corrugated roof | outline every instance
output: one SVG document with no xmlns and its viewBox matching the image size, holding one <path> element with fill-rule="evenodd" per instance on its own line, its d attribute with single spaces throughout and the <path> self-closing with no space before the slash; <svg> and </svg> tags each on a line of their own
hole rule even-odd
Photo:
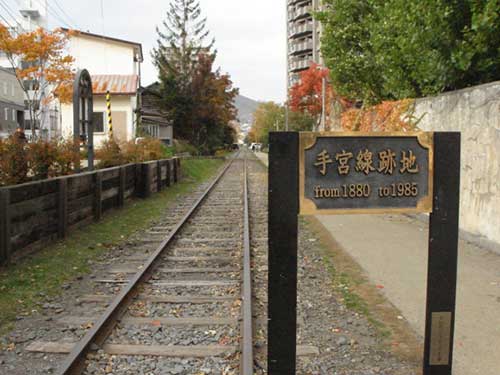
<svg viewBox="0 0 500 375">
<path fill-rule="evenodd" d="M 138 75 L 91 75 L 92 82 L 93 88 L 93 94 L 97 95 L 101 95 L 105 94 L 109 90 L 111 94 L 120 95 L 134 95 L 137 93 L 138 85 Z"/>
</svg>

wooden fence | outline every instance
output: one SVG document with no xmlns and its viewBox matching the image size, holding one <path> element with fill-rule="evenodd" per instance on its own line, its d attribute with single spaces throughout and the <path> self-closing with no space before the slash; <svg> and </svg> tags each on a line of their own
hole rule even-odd
<svg viewBox="0 0 500 375">
<path fill-rule="evenodd" d="M 180 178 L 180 158 L 172 158 L 163 160 L 127 165 L 68 176 L 0 188 L 0 263 L 5 263 L 43 246 L 54 239 L 65 237 L 68 231 L 99 220 L 103 213 L 113 208 L 122 207 L 126 201 L 135 197 L 145 198 L 177 182 Z"/>
</svg>

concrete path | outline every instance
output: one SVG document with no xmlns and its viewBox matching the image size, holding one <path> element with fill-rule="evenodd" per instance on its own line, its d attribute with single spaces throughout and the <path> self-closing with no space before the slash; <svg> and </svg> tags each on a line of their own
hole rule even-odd
<svg viewBox="0 0 500 375">
<path fill-rule="evenodd" d="M 384 294 L 401 312 L 420 337 L 424 336 L 428 233 L 427 224 L 406 216 L 372 215 L 347 216 L 317 216 L 320 221 L 342 247 L 363 267 L 373 284 L 382 285 Z M 500 255 L 486 251 L 464 241 L 459 242 L 459 256 L 454 369 L 454 375 L 500 375 Z M 257 154 L 267 164 L 267 154 Z"/>
<path fill-rule="evenodd" d="M 319 220 L 329 231 L 340 245 L 364 268 L 373 284 L 384 285 L 383 291 L 388 299 L 398 308 L 420 336 L 424 336 L 428 233 L 426 224 L 405 216 L 386 216 L 350 215 L 348 216 L 318 216 Z M 459 259 L 454 370 L 454 375 L 500 375 L 500 358 L 499 354 L 500 342 L 500 255 L 488 252 L 468 243 L 461 241 L 459 247 Z"/>
</svg>

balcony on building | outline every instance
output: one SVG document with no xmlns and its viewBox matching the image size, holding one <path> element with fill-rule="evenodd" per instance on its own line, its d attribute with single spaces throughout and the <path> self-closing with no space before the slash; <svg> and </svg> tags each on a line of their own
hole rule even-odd
<svg viewBox="0 0 500 375">
<path fill-rule="evenodd" d="M 35 18 L 39 18 L 40 16 L 40 12 L 36 6 L 37 5 L 33 5 L 33 1 L 29 0 L 25 1 L 24 0 L 20 6 L 19 12 L 23 15 L 23 17 Z"/>
<path fill-rule="evenodd" d="M 308 55 L 298 58 L 291 59 L 289 65 L 289 71 L 294 73 L 302 71 L 308 69 L 311 65 L 312 60 L 312 56 Z"/>
<path fill-rule="evenodd" d="M 313 9 L 311 5 L 305 5 L 307 6 L 300 7 L 295 10 L 294 15 L 294 19 L 295 21 L 306 18 L 310 18 L 312 13 L 312 9 Z"/>
<path fill-rule="evenodd" d="M 310 40 L 305 40 L 301 42 L 291 44 L 290 46 L 289 53 L 292 55 L 297 55 L 307 53 L 313 50 L 313 43 L 312 39 L 308 39 Z"/>
<path fill-rule="evenodd" d="M 297 25 L 296 25 L 290 28 L 290 38 L 296 38 L 303 37 L 309 34 L 312 34 L 313 30 L 313 26 L 311 22 L 306 22 L 308 23 L 304 23 Z"/>
<path fill-rule="evenodd" d="M 302 5 L 307 5 L 305 4 L 312 5 L 313 1 L 314 0 L 288 0 L 288 6 L 293 6 L 297 4 Z"/>
</svg>

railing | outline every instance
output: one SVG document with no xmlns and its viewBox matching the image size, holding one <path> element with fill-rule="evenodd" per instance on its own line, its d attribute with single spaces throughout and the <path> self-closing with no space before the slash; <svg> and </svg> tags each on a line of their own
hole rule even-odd
<svg viewBox="0 0 500 375">
<path fill-rule="evenodd" d="M 152 125 L 142 125 L 140 128 L 140 132 L 141 130 L 142 134 L 150 136 L 150 137 L 158 139 L 160 136 L 160 126 L 151 124 Z"/>
<path fill-rule="evenodd" d="M 133 164 L 95 171 L 0 188 L 0 263 L 5 263 L 14 258 L 20 258 L 28 252 L 38 249 L 54 239 L 65 237 L 69 230 L 80 227 L 99 220 L 104 212 L 116 207 L 122 207 L 128 199 L 135 197 L 145 198 L 177 182 L 180 177 L 180 158 L 175 158 L 149 162 Z"/>
<path fill-rule="evenodd" d="M 310 64 L 310 60 L 309 60 L 303 59 L 305 60 L 292 61 L 289 66 L 289 69 L 292 71 L 300 70 L 309 68 Z"/>
<path fill-rule="evenodd" d="M 313 29 L 313 26 L 311 22 L 304 24 L 292 27 L 290 30 L 290 35 L 291 37 L 295 37 L 300 35 L 303 34 L 312 33 Z"/>
<path fill-rule="evenodd" d="M 308 51 L 313 49 L 313 42 L 311 41 L 304 41 L 306 42 L 296 43 L 291 45 L 290 49 L 290 53 L 294 54 L 297 53 Z"/>
</svg>

